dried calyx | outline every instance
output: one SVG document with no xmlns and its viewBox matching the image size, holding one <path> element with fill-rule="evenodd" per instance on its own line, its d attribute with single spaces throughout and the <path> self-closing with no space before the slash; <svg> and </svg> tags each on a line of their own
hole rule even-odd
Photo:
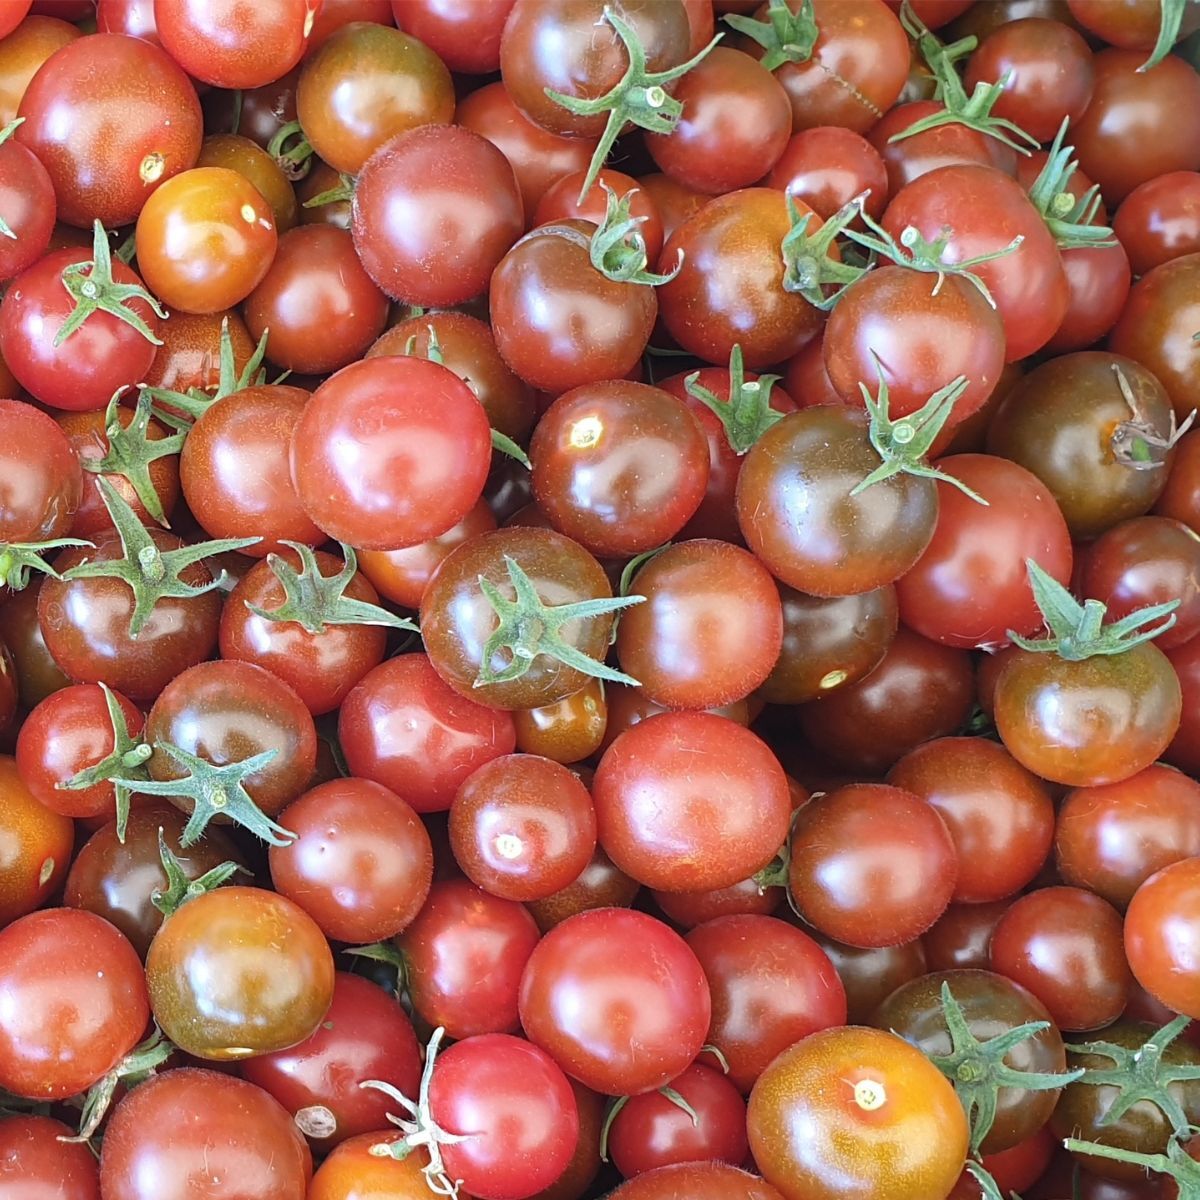
<svg viewBox="0 0 1200 1200">
<path fill-rule="evenodd" d="M 1181 426 L 1177 424 L 1175 412 L 1170 410 L 1169 426 L 1165 433 L 1159 432 L 1149 415 L 1144 411 L 1120 366 L 1114 363 L 1112 367 L 1116 383 L 1131 414 L 1129 419 L 1118 424 L 1111 434 L 1109 445 L 1114 458 L 1123 465 L 1136 470 L 1150 470 L 1163 467 L 1170 453 L 1178 442 L 1194 423 L 1197 410 L 1193 409 Z"/>
</svg>

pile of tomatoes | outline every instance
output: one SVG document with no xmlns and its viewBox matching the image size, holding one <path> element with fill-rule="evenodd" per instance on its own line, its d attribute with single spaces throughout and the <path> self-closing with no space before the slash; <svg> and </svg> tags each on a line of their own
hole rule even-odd
<svg viewBox="0 0 1200 1200">
<path fill-rule="evenodd" d="M 1200 4 L 1186 0 L 5 0 L 0 6 L 0 1200 L 935 1200 L 1198 1199 L 1200 1194 L 1200 677 L 1200 204 Z"/>
</svg>

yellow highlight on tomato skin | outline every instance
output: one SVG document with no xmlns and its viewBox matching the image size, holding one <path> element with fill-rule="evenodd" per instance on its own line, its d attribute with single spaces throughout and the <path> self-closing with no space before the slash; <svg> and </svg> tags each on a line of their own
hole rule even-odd
<svg viewBox="0 0 1200 1200">
<path fill-rule="evenodd" d="M 595 447 L 600 441 L 604 432 L 603 421 L 597 416 L 591 415 L 582 418 L 573 424 L 568 435 L 568 444 L 574 449 L 587 449 Z"/>
</svg>

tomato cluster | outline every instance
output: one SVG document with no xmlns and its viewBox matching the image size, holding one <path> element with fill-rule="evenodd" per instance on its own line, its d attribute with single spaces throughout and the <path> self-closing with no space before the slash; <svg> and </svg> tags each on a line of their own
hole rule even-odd
<svg viewBox="0 0 1200 1200">
<path fill-rule="evenodd" d="M 1200 4 L 1195 0 L 5 0 L 0 6 L 0 1200 L 1001 1200 L 1200 1197 L 1200 686 L 1200 189 Z"/>
</svg>

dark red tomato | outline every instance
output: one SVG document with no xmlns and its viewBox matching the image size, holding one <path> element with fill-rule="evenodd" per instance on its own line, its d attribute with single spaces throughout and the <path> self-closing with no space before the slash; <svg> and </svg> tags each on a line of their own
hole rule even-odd
<svg viewBox="0 0 1200 1200">
<path fill-rule="evenodd" d="M 290 180 L 279 163 L 264 149 L 249 138 L 238 134 L 217 133 L 206 137 L 196 166 L 228 168 L 243 176 L 257 188 L 268 202 L 274 214 L 277 232 L 281 234 L 295 226 L 298 219 L 298 201 Z"/>
<path fill-rule="evenodd" d="M 858 773 L 883 772 L 922 742 L 958 731 L 969 715 L 975 692 L 971 658 L 965 651 L 934 643 L 901 626 L 877 667 L 858 682 L 846 684 L 799 708 L 799 724 L 810 745 Z"/>
<path fill-rule="evenodd" d="M 269 329 L 269 360 L 290 371 L 318 375 L 334 371 L 361 357 L 382 330 L 387 318 L 388 302 L 363 269 L 349 235 L 333 226 L 315 225 L 287 231 L 280 239 L 276 255 L 264 279 L 244 301 L 243 311 L 251 335 L 256 343 Z"/>
<path fill-rule="evenodd" d="M 681 1073 L 697 1056 L 708 1032 L 711 1008 L 708 986 L 698 960 L 680 936 L 652 917 L 616 907 L 579 913 L 548 931 L 526 964 L 520 987 L 520 1020 L 528 1038 L 548 1052 L 567 1073 L 594 1090 L 609 1095 L 639 1094 L 662 1086 Z"/>
<path fill-rule="evenodd" d="M 712 1004 L 712 1018 L 706 1041 L 718 1049 L 728 1064 L 728 1079 L 745 1095 L 761 1073 L 780 1051 L 818 1030 L 846 1023 L 846 993 L 831 960 L 810 936 L 784 921 L 766 916 L 744 915 L 717 918 L 699 925 L 685 936 L 708 981 Z"/>
<path fill-rule="evenodd" d="M 923 406 L 934 393 L 962 375 L 968 378 L 967 388 L 956 401 L 949 421 L 952 425 L 972 415 L 986 402 L 998 383 L 1005 361 L 1005 330 L 1000 316 L 975 287 L 961 277 L 949 276 L 938 282 L 937 277 L 896 266 L 886 266 L 874 271 L 849 288 L 831 314 L 822 338 L 824 361 L 830 382 L 846 404 L 863 405 L 861 383 L 877 394 L 881 378 L 888 388 L 889 412 L 895 418 L 911 415 Z"/>
<path fill-rule="evenodd" d="M 454 107 L 454 86 L 444 63 L 424 42 L 385 25 L 355 21 L 336 30 L 304 64 L 296 90 L 296 111 L 306 137 L 321 160 L 338 171 L 358 175 L 372 154 L 392 139 L 416 127 L 449 123 Z"/>
<path fill-rule="evenodd" d="M 645 140 L 648 151 L 661 170 L 684 185 L 702 193 L 721 194 L 753 185 L 769 172 L 781 156 L 792 131 L 792 116 L 788 96 L 779 79 L 748 54 L 718 46 L 676 83 L 672 94 L 684 105 L 681 119 L 670 133 L 648 133 Z"/>
<path fill-rule="evenodd" d="M 592 756 L 601 746 L 607 728 L 608 706 L 603 680 L 593 679 L 578 692 L 548 705 L 513 712 L 518 748 L 524 753 L 541 755 L 564 764 L 575 764 Z"/>
<path fill-rule="evenodd" d="M 58 888 L 70 859 L 74 838 L 74 825 L 70 819 L 47 808 L 36 800 L 22 780 L 14 758 L 0 754 L 0 909 L 0 928 L 41 906 Z"/>
<path fill-rule="evenodd" d="M 351 773 L 381 783 L 405 799 L 418 812 L 447 811 L 459 786 L 478 766 L 515 749 L 515 735 L 511 715 L 470 700 L 442 681 L 424 654 L 405 654 L 385 662 L 367 674 L 345 699 L 339 715 L 339 737 Z"/>
<path fill-rule="evenodd" d="M 1151 371 L 1166 390 L 1179 420 L 1184 421 L 1194 408 L 1200 381 L 1200 349 L 1194 341 L 1194 334 L 1200 327 L 1200 252 L 1174 259 L 1150 271 L 1130 291 L 1128 302 L 1108 339 L 1109 348 L 1138 362 Z"/>
<path fill-rule="evenodd" d="M 1090 890 L 1118 908 L 1124 909 L 1143 882 L 1158 870 L 1182 859 L 1200 856 L 1200 785 L 1183 773 L 1155 763 L 1130 778 L 1117 783 L 1077 789 L 1068 794 L 1059 811 L 1055 843 L 1058 870 L 1066 883 Z"/>
<path fill-rule="evenodd" d="M 0 931 L 0 1086 L 14 1094 L 42 1100 L 58 1100 L 85 1091 L 113 1069 L 141 1038 L 150 1013 L 140 961 L 132 946 L 112 925 L 93 914 L 69 908 L 54 908 L 24 916 Z"/>
<path fill-rule="evenodd" d="M 1132 982 L 1122 942 L 1122 922 L 1120 914 L 1104 900 L 1083 888 L 1047 887 L 1015 900 L 995 927 L 990 944 L 991 968 L 1028 989 L 1047 1007 L 1055 1024 L 1064 1031 L 1084 1031 L 1102 1028 L 1120 1016 L 1125 1007 Z"/>
<path fill-rule="evenodd" d="M 295 185 L 295 195 L 298 207 L 298 220 L 301 225 L 318 224 L 328 224 L 348 233 L 351 223 L 351 199 L 331 199 L 307 208 L 309 203 L 336 189 L 341 189 L 340 174 L 327 164 L 314 158 L 308 159 L 312 166 L 307 175 Z"/>
<path fill-rule="evenodd" d="M 1029 636 L 1042 627 L 1043 619 L 1029 586 L 1025 563 L 1030 557 L 1060 583 L 1066 584 L 1071 576 L 1072 548 L 1068 528 L 1050 490 L 1030 471 L 1004 459 L 972 454 L 940 459 L 938 468 L 960 480 L 989 502 L 984 508 L 951 484 L 937 483 L 939 509 L 934 536 L 918 562 L 896 585 L 902 621 L 917 632 L 948 645 L 995 649 L 1007 643 L 1009 630 Z"/>
<path fill-rule="evenodd" d="M 818 34 L 810 56 L 797 61 L 785 61 L 775 72 L 791 100 L 794 129 L 799 130 L 820 126 L 839 125 L 865 134 L 898 99 L 908 73 L 910 53 L 905 33 L 896 16 L 879 0 L 815 0 L 812 11 Z M 763 20 L 767 15 L 766 4 L 755 12 L 756 19 Z M 761 58 L 763 51 L 751 43 L 747 48 Z M 793 13 L 801 10 L 797 0 L 788 0 Z"/>
<path fill-rule="evenodd" d="M 56 193 L 58 220 L 87 229 L 98 219 L 107 227 L 131 224 L 154 189 L 196 163 L 202 141 L 202 115 L 194 86 L 170 55 L 145 40 L 103 33 L 81 38 L 59 49 L 28 85 L 17 112 L 25 119 L 15 138 L 34 152 L 49 173 Z"/>
<path fill-rule="evenodd" d="M 961 1171 L 968 1141 L 967 1120 L 952 1086 L 920 1051 L 897 1036 L 878 1030 L 851 1027 L 827 1030 L 800 1041 L 782 1053 L 764 1072 L 751 1095 L 748 1110 L 748 1134 L 755 1163 L 790 1198 L 887 1196 L 891 1200 L 916 1200 L 947 1195 Z"/>
<path fill-rule="evenodd" d="M 920 177 L 893 196 L 881 224 L 897 239 L 912 225 L 929 241 L 943 236 L 947 228 L 952 229 L 944 256 L 951 263 L 1004 250 L 1019 236 L 1022 240 L 1015 250 L 971 269 L 990 290 L 1005 328 L 1007 362 L 1024 358 L 1045 344 L 1060 325 L 1067 308 L 1068 292 L 1062 261 L 1050 230 L 1018 184 L 995 168 L 976 165 L 945 166 Z"/>
<path fill-rule="evenodd" d="M 1111 4 L 1104 0 L 1067 0 L 1070 17 L 1082 27 L 1111 45 L 1123 48 L 1149 51 L 1153 48 L 1160 34 L 1160 14 L 1156 5 L 1140 0 L 1126 0 L 1119 4 Z M 1198 26 L 1197 15 L 1185 9 L 1180 26 L 1180 36 L 1186 36 Z"/>
<path fill-rule="evenodd" d="M 110 922 L 127 937 L 143 960 L 165 916 L 153 903 L 154 895 L 169 887 L 161 861 L 159 834 L 175 856 L 186 879 L 194 880 L 226 861 L 244 865 L 239 851 L 220 829 L 210 827 L 195 845 L 185 848 L 181 844 L 186 818 L 167 802 L 146 803 L 135 797 L 122 842 L 113 820 L 96 831 L 80 849 L 67 876 L 63 903 L 70 907 L 84 909 Z"/>
<path fill-rule="evenodd" d="M 768 570 L 748 552 L 718 540 L 692 540 L 667 548 L 635 574 L 631 587 L 647 601 L 624 614 L 618 627 L 617 652 L 623 670 L 639 681 L 649 699 L 670 708 L 706 709 L 742 699 L 764 682 L 777 662 L 784 632 L 778 588 Z M 729 621 L 726 598 L 738 596 L 738 619 Z"/>
<path fill-rule="evenodd" d="M 455 123 L 482 135 L 499 148 L 513 167 L 527 217 L 534 213 L 541 198 L 555 182 L 570 173 L 586 170 L 596 148 L 596 139 L 569 137 L 555 134 L 528 119 L 515 104 L 502 83 L 494 82 L 472 92 L 461 100 L 455 114 Z"/>
<path fill-rule="evenodd" d="M 352 364 L 325 381 L 313 394 L 291 437 L 292 480 L 307 514 L 326 534 L 359 548 L 384 550 L 419 543 L 441 534 L 464 517 L 480 497 L 491 460 L 491 437 L 487 416 L 471 389 L 449 369 L 429 360 L 407 357 L 381 357 Z"/>
<path fill-rule="evenodd" d="M 608 716 L 601 749 L 606 750 L 618 736 L 632 726 L 647 719 L 671 711 L 655 703 L 643 694 L 641 688 L 619 683 L 610 684 L 605 683 L 605 694 Z M 733 722 L 744 728 L 748 728 L 750 723 L 749 700 L 741 700 L 706 712 Z"/>
<path fill-rule="evenodd" d="M 427 125 L 400 135 L 373 153 L 357 177 L 352 206 L 352 230 L 355 248 L 367 273 L 387 295 L 421 307 L 447 307 L 485 293 L 494 270 L 524 229 L 524 210 L 513 170 L 501 151 L 481 135 L 456 125 Z"/>
<path fill-rule="evenodd" d="M 12 1114 L 0 1121 L 0 1191 L 9 1191 L 17 1198 L 22 1191 L 49 1200 L 99 1200 L 99 1172 L 95 1156 L 89 1144 L 67 1144 L 76 1132 L 61 1122 L 45 1116 Z"/>
<path fill-rule="evenodd" d="M 653 901 L 659 911 L 674 925 L 685 932 L 703 923 L 727 916 L 769 916 L 776 913 L 784 898 L 782 889 L 775 885 L 763 886 L 753 876 L 730 886 L 701 892 L 684 893 L 652 891 Z"/>
<path fill-rule="evenodd" d="M 243 320 L 235 309 L 211 314 L 195 314 L 173 311 L 158 329 L 163 344 L 158 347 L 153 364 L 144 381 L 150 386 L 185 392 L 194 387 L 210 392 L 218 387 L 220 376 L 220 350 L 223 332 L 227 331 L 233 354 L 235 374 L 241 375 L 255 349 Z"/>
<path fill-rule="evenodd" d="M 1182 714 L 1179 728 L 1164 756 L 1167 761 L 1194 776 L 1200 775 L 1200 708 L 1196 702 L 1200 692 L 1200 638 L 1196 638 L 1169 653 L 1169 660 L 1176 673 L 1184 699 Z"/>
<path fill-rule="evenodd" d="M 185 501 L 206 533 L 216 538 L 262 536 L 260 541 L 244 549 L 255 558 L 282 551 L 284 539 L 317 545 L 322 539 L 322 530 L 308 517 L 292 480 L 287 448 L 309 403 L 310 394 L 302 388 L 280 384 L 256 386 L 237 391 L 217 401 L 192 425 L 180 457 L 180 477 Z"/>
<path fill-rule="evenodd" d="M 37 604 L 41 585 L 35 582 L 31 586 L 20 592 L 10 594 L 0 609 L 0 635 L 13 662 L 20 703 L 26 709 L 32 708 L 49 694 L 71 682 L 50 655 L 42 636 L 37 616 Z"/>
<path fill-rule="evenodd" d="M 521 1200 L 554 1183 L 572 1160 L 579 1138 L 579 1117 L 570 1083 L 547 1053 L 522 1038 L 501 1034 L 485 1034 L 458 1042 L 439 1056 L 429 1089 L 430 1115 L 439 1128 L 471 1135 L 442 1147 L 446 1176 L 470 1189 L 471 1194 L 491 1200 Z"/>
<path fill-rule="evenodd" d="M 489 74 L 499 69 L 501 33 L 514 0 L 392 0 L 391 7 L 397 25 L 432 48 L 453 72 L 469 74 Z"/>
<path fill-rule="evenodd" d="M 793 355 L 821 328 L 822 314 L 799 295 L 783 289 L 785 266 L 779 245 L 792 227 L 784 195 L 774 188 L 749 188 L 716 198 L 680 224 L 668 238 L 659 261 L 660 270 L 673 270 L 683 252 L 682 268 L 671 281 L 657 288 L 663 325 L 681 347 L 707 362 L 725 366 L 735 344 L 741 346 L 747 368 L 761 370 Z M 811 235 L 821 228 L 822 219 L 814 213 L 807 232 Z M 792 201 L 802 216 L 808 207 L 801 200 Z"/>
<path fill-rule="evenodd" d="M 16 713 L 19 699 L 19 687 L 14 659 L 7 646 L 0 639 L 0 731 L 7 733 L 12 720 Z"/>
<path fill-rule="evenodd" d="M 95 16 L 98 32 L 123 34 L 141 39 L 161 46 L 154 19 L 154 0 L 97 0 Z"/>
<path fill-rule="evenodd" d="M 1196 533 L 1200 533 L 1200 433 L 1194 434 L 1189 433 L 1180 438 L 1176 444 L 1173 464 L 1165 486 L 1155 506 L 1156 514 L 1179 521 Z"/>
<path fill-rule="evenodd" d="M 544 900 L 531 902 L 527 906 L 543 933 L 580 912 L 600 908 L 631 906 L 641 886 L 622 872 L 613 864 L 602 848 L 597 847 L 589 863 L 571 884 Z"/>
<path fill-rule="evenodd" d="M 697 1162 L 721 1162 L 739 1166 L 749 1154 L 745 1125 L 745 1103 L 735 1087 L 717 1070 L 695 1063 L 667 1086 L 690 1106 L 694 1117 L 663 1093 L 651 1092 L 632 1097 L 620 1110 L 609 1128 L 608 1150 L 614 1165 L 628 1179 L 667 1164 Z"/>
<path fill-rule="evenodd" d="M 70 580 L 46 579 L 37 592 L 38 619 L 41 635 L 54 661 L 75 683 L 105 682 L 136 702 L 153 699 L 177 674 L 210 656 L 216 645 L 221 603 L 219 592 L 158 601 L 136 638 L 129 635 L 135 600 L 128 583 L 116 578 L 101 577 Z M 107 561 L 125 558 L 121 541 L 114 535 L 96 538 L 96 549 L 76 548 L 65 550 L 55 560 L 56 571 L 64 572 L 84 561 Z M 185 584 L 202 588 L 214 578 L 202 562 L 184 568 L 180 577 Z M 181 538 L 153 528 L 148 534 L 161 553 L 184 546 Z"/>
<path fill-rule="evenodd" d="M 643 884 L 664 891 L 693 892 L 734 885 L 769 864 L 786 837 L 791 811 L 786 776 L 769 748 L 756 735 L 723 718 L 704 712 L 666 713 L 641 722 L 621 734 L 603 754 L 593 785 L 599 842 L 620 869 Z"/>
<path fill-rule="evenodd" d="M 70 531 L 82 497 L 82 472 L 69 440 L 51 418 L 32 405 L 15 400 L 0 399 L 0 543 L 26 543 L 59 538 Z"/>
<path fill-rule="evenodd" d="M 898 762 L 888 775 L 888 782 L 923 798 L 938 811 L 950 832 L 960 863 L 971 865 L 960 872 L 952 899 L 958 903 L 980 903 L 1008 897 L 1032 881 L 1042 866 L 1051 847 L 1056 823 L 1050 793 L 1043 783 L 1013 759 L 1000 745 L 981 737 L 941 738 L 918 747 Z"/>
<path fill-rule="evenodd" d="M 1092 100 L 1070 132 L 1082 170 L 1099 185 L 1106 203 L 1114 207 L 1140 184 L 1170 172 L 1200 170 L 1200 78 L 1189 62 L 1171 55 L 1149 70 L 1142 70 L 1147 55 L 1138 50 L 1103 49 L 1093 57 L 1095 83 Z"/>
<path fill-rule="evenodd" d="M 318 633 L 309 632 L 299 621 L 274 621 L 249 610 L 250 604 L 269 613 L 285 602 L 284 587 L 268 562 L 256 563 L 229 594 L 222 611 L 219 636 L 220 656 L 261 666 L 291 686 L 314 716 L 334 711 L 363 677 L 383 660 L 387 638 L 386 630 L 378 625 L 328 624 Z M 378 595 L 363 574 L 353 576 L 343 595 L 360 603 L 377 604 Z M 314 553 L 319 574 L 326 578 L 336 576 L 345 565 L 339 557 L 319 551 Z M 294 570 L 299 568 L 299 556 L 290 548 L 282 551 L 282 557 Z"/>
<path fill-rule="evenodd" d="M 249 1058 L 239 1068 L 243 1078 L 266 1091 L 287 1110 L 315 1148 L 326 1152 L 349 1138 L 385 1128 L 393 1103 L 382 1091 L 360 1087 L 361 1080 L 380 1080 L 409 1096 L 417 1095 L 421 1070 L 420 1049 L 410 1020 L 398 1002 L 380 987 L 360 977 L 339 971 L 335 976 L 333 999 L 322 1022 L 310 1037 L 291 1048 Z"/>
<path fill-rule="evenodd" d="M 895 945 L 910 941 L 931 927 L 954 896 L 959 867 L 955 843 L 937 810 L 923 799 L 898 787 L 876 784 L 851 785 L 810 800 L 797 813 L 790 842 L 789 888 L 796 911 L 818 930 L 847 944 L 866 947 Z"/>
<path fill-rule="evenodd" d="M 0 247 L 0 280 L 9 280 L 32 265 L 47 249 L 54 226 L 56 203 L 52 180 L 32 150 L 11 138 L 0 143 L 0 217 L 8 231 Z"/>
<path fill-rule="evenodd" d="M 1079 581 L 1082 594 L 1105 602 L 1108 620 L 1115 621 L 1149 605 L 1178 600 L 1175 625 L 1155 640 L 1164 651 L 1185 643 L 1200 633 L 1200 537 L 1185 525 L 1162 517 L 1141 517 L 1125 521 L 1109 530 L 1088 548 L 1080 565 Z"/>
<path fill-rule="evenodd" d="M 64 412 L 56 418 L 81 462 L 97 463 L 109 454 L 110 446 L 106 428 L 106 409 L 94 409 L 87 412 Z M 85 538 L 113 529 L 112 521 L 97 485 L 98 473 L 84 469 L 82 497 L 70 531 L 75 537 Z M 169 520 L 180 496 L 179 461 L 177 454 L 166 454 L 150 462 L 148 469 L 150 481 L 164 516 Z M 119 493 L 144 525 L 154 524 L 155 520 L 124 475 L 106 474 L 106 479 Z M 153 443 L 169 437 L 173 432 L 158 419 L 150 418 L 145 429 L 146 441 Z M 122 428 L 127 428 L 135 419 L 135 409 L 120 404 L 116 410 L 116 419 Z"/>
<path fill-rule="evenodd" d="M 406 963 L 406 983 L 415 1014 L 429 1027 L 443 1027 L 454 1040 L 487 1033 L 513 1033 L 519 1028 L 518 995 L 522 973 L 540 937 L 538 927 L 524 905 L 493 896 L 462 879 L 435 882 L 419 915 L 396 940 Z"/>
<path fill-rule="evenodd" d="M 888 176 L 879 152 L 861 135 L 842 126 L 832 125 L 806 129 L 794 134 L 766 179 L 766 183 L 805 203 L 825 221 L 853 199 L 865 193 L 864 207 L 867 214 L 877 220 L 881 217 L 888 199 Z"/>
<path fill-rule="evenodd" d="M 746 454 L 738 479 L 736 498 L 739 525 L 749 547 L 780 581 L 807 594 L 826 597 L 859 594 L 890 584 L 913 567 L 929 543 L 938 517 L 938 490 L 932 479 L 903 472 L 878 481 L 855 496 L 852 491 L 880 465 L 880 456 L 870 440 L 867 412 L 839 405 L 821 405 L 788 414 L 765 432 Z"/>
<path fill-rule="evenodd" d="M 1138 983 L 1155 998 L 1176 1012 L 1191 1016 L 1200 1013 L 1200 976 L 1196 969 L 1200 943 L 1200 858 L 1192 857 L 1172 864 L 1155 873 L 1138 888 L 1125 912 L 1124 947 L 1129 966 Z"/>
<path fill-rule="evenodd" d="M 952 903 L 941 917 L 921 938 L 928 970 L 936 972 L 964 969 L 988 969 L 990 965 L 990 941 L 993 930 L 1011 902 L 1009 898 L 989 903 Z"/>
<path fill-rule="evenodd" d="M 113 785 L 106 781 L 81 790 L 65 790 L 59 786 L 81 771 L 94 766 L 114 752 L 114 737 L 104 693 L 97 684 L 82 684 L 60 690 L 39 703 L 24 721 L 17 737 L 16 762 L 24 784 L 39 802 L 68 817 L 94 817 L 113 812 L 115 801 Z M 117 691 L 112 696 L 121 709 L 129 734 L 136 740 L 145 721 L 139 708 Z"/>
<path fill-rule="evenodd" d="M 185 1067 L 160 1074 L 126 1095 L 114 1111 L 107 1125 L 100 1165 L 102 1194 L 106 1200 L 190 1200 L 199 1189 L 216 1187 L 241 1200 L 305 1200 L 311 1172 L 311 1157 L 307 1144 L 286 1110 L 262 1089 L 228 1074 Z"/>
<path fill-rule="evenodd" d="M 1033 17 L 1009 22 L 985 37 L 968 61 L 964 82 L 969 94 L 981 84 L 994 84 L 1004 79 L 1003 90 L 991 111 L 995 117 L 1014 122 L 1041 143 L 1050 142 L 1065 119 L 1075 125 L 1091 100 L 1093 85 L 1092 53 L 1085 39 L 1065 22 Z"/>
<path fill-rule="evenodd" d="M 633 193 L 629 201 L 630 214 L 633 219 L 644 218 L 638 226 L 638 231 L 645 243 L 648 260 L 656 263 L 663 244 L 663 224 L 653 197 L 639 181 L 621 172 L 605 168 L 600 171 L 581 203 L 579 196 L 587 171 L 575 171 L 561 177 L 541 198 L 532 214 L 527 213 L 527 223 L 534 226 L 558 223 L 564 220 L 583 219 L 600 225 L 605 217 L 607 203 L 606 185 L 619 199 Z"/>
<path fill-rule="evenodd" d="M 287 846 L 272 846 L 268 854 L 274 888 L 303 907 L 329 939 L 351 943 L 368 943 L 391 937 L 411 923 L 423 905 L 432 882 L 433 856 L 428 833 L 413 809 L 397 795 L 368 780 L 351 778 L 328 781 L 306 792 L 283 811 L 280 823 L 299 836 Z"/>
<path fill-rule="evenodd" d="M 19 383 L 47 406 L 75 411 L 103 408 L 116 390 L 140 382 L 154 359 L 156 345 L 129 324 L 102 310 L 92 311 L 83 324 L 57 346 L 56 337 L 77 306 L 62 277 L 65 267 L 93 261 L 90 250 L 76 248 L 51 251 L 12 282 L 0 306 L 0 354 Z M 153 332 L 159 325 L 159 317 L 146 301 L 137 296 L 125 305 Z M 119 260 L 112 263 L 112 277 L 118 284 L 140 286 L 142 280 Z"/>
<path fill-rule="evenodd" d="M 361 1200 L 372 1193 L 368 1189 L 391 1200 L 426 1200 L 431 1193 L 429 1177 L 423 1171 L 430 1166 L 428 1151 L 420 1149 L 399 1159 L 374 1153 L 374 1146 L 389 1146 L 404 1139 L 406 1135 L 390 1129 L 386 1132 L 376 1131 L 358 1136 L 337 1147 L 314 1174 L 306 1200 Z M 465 1191 L 459 1190 L 457 1200 L 472 1200 Z"/>
<path fill-rule="evenodd" d="M 847 1007 L 847 1023 L 865 1025 L 879 1003 L 904 983 L 922 974 L 928 969 L 921 938 L 898 946 L 869 948 L 853 947 L 812 931 L 812 937 L 833 964 L 845 990 Z"/>
<path fill-rule="evenodd" d="M 1045 779 L 1073 786 L 1091 786 L 1125 780 L 1155 761 L 1168 747 L 1180 726 L 1182 703 L 1180 681 L 1168 657 L 1149 641 L 1117 654 L 1070 662 L 1054 654 L 1016 650 L 997 677 L 994 699 L 996 727 L 1007 749 L 1024 765 Z"/>
<path fill-rule="evenodd" d="M 662 173 L 653 173 L 639 177 L 640 187 L 654 204 L 661 220 L 664 240 L 672 235 L 681 224 L 711 200 L 709 196 L 686 187 Z"/>
<path fill-rule="evenodd" d="M 1150 179 L 1136 187 L 1122 202 L 1113 220 L 1113 229 L 1127 253 L 1134 272 L 1141 276 L 1164 262 L 1200 251 L 1200 173 L 1193 171 L 1175 171 Z"/>
<path fill-rule="evenodd" d="M 543 900 L 571 884 L 588 865 L 596 846 L 596 817 L 588 790 L 574 773 L 556 762 L 529 753 L 500 757 L 480 767 L 460 786 L 450 810 L 449 837 L 455 860 L 472 881 L 495 896 L 518 901 Z"/>
<path fill-rule="evenodd" d="M 1128 257 L 1118 241 L 1108 246 L 1067 248 L 1060 252 L 1068 284 L 1069 298 L 1067 311 L 1057 331 L 1043 349 L 1051 352 L 1062 353 L 1089 348 L 1111 330 L 1123 311 L 1132 279 Z"/>
<path fill-rule="evenodd" d="M 155 23 L 163 46 L 190 75 L 216 87 L 231 89 L 248 89 L 266 85 L 290 71 L 301 59 L 321 0 L 257 0 L 252 4 L 239 0 L 154 0 Z"/>
<path fill-rule="evenodd" d="M 593 266 L 591 251 L 597 228 L 591 221 L 572 219 L 533 229 L 507 252 L 492 275 L 489 298 L 493 332 L 498 348 L 511 369 L 529 385 L 557 395 L 581 385 L 619 379 L 635 371 L 647 343 L 658 311 L 654 287 L 628 279 L 612 278 Z"/>
<path fill-rule="evenodd" d="M 758 1176 L 728 1164 L 713 1162 L 694 1162 L 674 1164 L 654 1169 L 624 1183 L 610 1194 L 610 1200 L 678 1200 L 682 1197 L 692 1200 L 784 1200 L 783 1194 Z"/>
</svg>

